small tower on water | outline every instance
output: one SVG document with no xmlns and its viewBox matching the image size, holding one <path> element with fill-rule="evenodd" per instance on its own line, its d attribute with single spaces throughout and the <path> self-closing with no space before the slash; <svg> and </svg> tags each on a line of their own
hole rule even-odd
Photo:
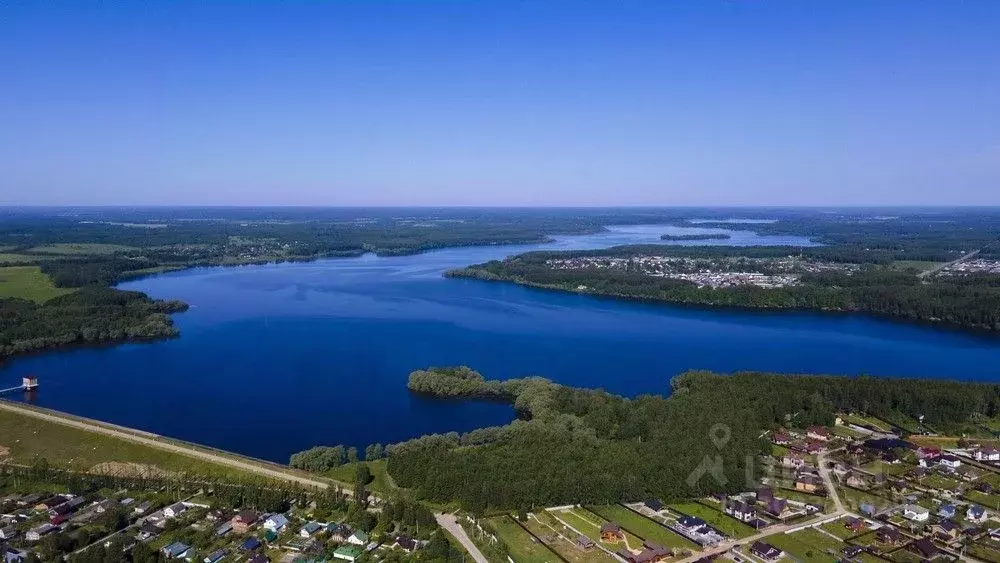
<svg viewBox="0 0 1000 563">
<path fill-rule="evenodd" d="M 37 376 L 32 375 L 23 377 L 22 382 L 22 386 L 24 390 L 28 391 L 36 389 L 39 385 Z"/>
</svg>

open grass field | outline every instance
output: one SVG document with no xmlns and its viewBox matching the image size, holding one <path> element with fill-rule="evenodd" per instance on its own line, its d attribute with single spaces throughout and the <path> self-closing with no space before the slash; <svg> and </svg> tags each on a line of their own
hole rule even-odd
<svg viewBox="0 0 1000 563">
<path fill-rule="evenodd" d="M 840 416 L 845 423 L 852 424 L 856 424 L 863 427 L 868 427 L 885 432 L 891 432 L 892 430 L 891 426 L 882 421 L 877 419 L 856 414 L 846 414 Z"/>
<path fill-rule="evenodd" d="M 501 516 L 487 520 L 488 524 L 494 529 L 499 537 L 507 546 L 510 554 L 516 563 L 555 563 L 560 560 L 549 548 L 535 539 L 510 517 L 506 516 Z"/>
<path fill-rule="evenodd" d="M 584 550 L 575 543 L 575 534 L 560 523 L 547 511 L 543 510 L 534 513 L 524 525 L 545 542 L 548 547 L 572 563 L 614 563 L 617 561 L 605 552 L 599 549 Z"/>
<path fill-rule="evenodd" d="M 30 248 L 30 252 L 42 254 L 69 255 L 108 255 L 124 251 L 132 250 L 135 247 L 111 244 L 89 243 L 74 244 L 68 243 L 57 243 Z"/>
<path fill-rule="evenodd" d="M 387 493 L 399 488 L 388 474 L 386 464 L 386 460 L 382 460 L 366 461 L 345 464 L 330 470 L 326 474 L 329 478 L 346 483 L 354 483 L 357 469 L 357 466 L 362 464 L 367 465 L 374 480 L 369 485 L 370 492 L 379 493 Z"/>
<path fill-rule="evenodd" d="M 728 536 L 736 538 L 744 538 L 757 533 L 753 528 L 715 509 L 697 502 L 686 502 L 668 505 L 669 510 L 686 515 L 700 518 L 713 527 Z"/>
<path fill-rule="evenodd" d="M 0 298 L 7 298 L 16 297 L 42 303 L 58 296 L 72 292 L 72 289 L 56 288 L 49 277 L 41 272 L 39 266 L 12 266 L 10 267 L 0 267 Z"/>
<path fill-rule="evenodd" d="M 966 553 L 981 560 L 993 563 L 1000 563 L 1000 550 L 992 546 L 980 544 L 972 544 L 967 549 Z"/>
<path fill-rule="evenodd" d="M 867 503 L 871 504 L 880 510 L 889 506 L 892 502 L 891 500 L 873 493 L 844 487 L 838 487 L 843 503 L 852 509 L 859 511 L 861 503 Z"/>
<path fill-rule="evenodd" d="M 824 530 L 842 539 L 846 539 L 858 535 L 864 534 L 866 532 L 861 532 L 861 534 L 856 533 L 846 527 L 847 518 L 842 518 L 819 526 Z"/>
<path fill-rule="evenodd" d="M 768 537 L 765 541 L 781 549 L 793 557 L 803 562 L 828 563 L 835 563 L 838 559 L 839 551 L 847 545 L 812 528 L 808 528 L 792 534 L 778 534 Z M 827 550 L 832 550 L 833 554 L 827 553 Z"/>
<path fill-rule="evenodd" d="M 891 262 L 890 267 L 895 270 L 902 271 L 912 270 L 917 272 L 921 272 L 929 270 L 941 264 L 941 262 L 910 260 L 898 260 Z"/>
<path fill-rule="evenodd" d="M 34 263 L 38 257 L 35 257 L 18 254 L 0 252 L 0 266 L 7 265 L 21 265 Z"/>
<path fill-rule="evenodd" d="M 695 543 L 673 532 L 661 525 L 621 505 L 603 505 L 599 506 L 588 506 L 587 508 L 601 517 L 609 521 L 614 522 L 630 532 L 644 539 L 668 548 L 675 548 L 693 549 L 698 547 Z"/>
<path fill-rule="evenodd" d="M 155 475 L 184 473 L 220 477 L 241 478 L 250 477 L 238 469 L 128 441 L 111 436 L 70 427 L 0 409 L 0 459 L 6 459 L 16 463 L 30 464 L 36 457 L 43 457 L 54 466 L 86 471 L 97 469 L 109 472 Z"/>
<path fill-rule="evenodd" d="M 965 498 L 986 508 L 995 511 L 1000 510 L 1000 495 L 996 494 L 988 494 L 980 491 L 969 489 L 964 494 Z"/>
<path fill-rule="evenodd" d="M 924 477 L 919 481 L 921 485 L 938 489 L 951 490 L 955 489 L 958 485 L 958 481 L 942 475 L 936 474 L 931 474 Z"/>
<path fill-rule="evenodd" d="M 893 476 L 901 475 L 913 467 L 914 466 L 904 463 L 897 463 L 895 464 L 882 462 L 884 461 L 877 459 L 862 466 L 863 469 L 874 474 L 883 473 L 886 475 Z"/>
</svg>

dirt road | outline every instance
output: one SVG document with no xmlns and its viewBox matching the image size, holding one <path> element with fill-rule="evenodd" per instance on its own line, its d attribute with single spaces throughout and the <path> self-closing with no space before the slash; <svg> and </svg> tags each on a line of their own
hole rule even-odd
<svg viewBox="0 0 1000 563">
<path fill-rule="evenodd" d="M 175 453 L 224 465 L 266 477 L 318 488 L 328 488 L 332 482 L 304 476 L 291 469 L 285 471 L 276 466 L 269 466 L 261 462 L 245 461 L 233 456 L 222 455 L 156 438 L 151 434 L 140 431 L 131 432 L 124 429 L 120 430 L 100 424 L 89 422 L 85 419 L 65 417 L 19 406 L 7 401 L 0 401 L 0 409 L 35 418 L 87 431 L 93 432 Z"/>
</svg>

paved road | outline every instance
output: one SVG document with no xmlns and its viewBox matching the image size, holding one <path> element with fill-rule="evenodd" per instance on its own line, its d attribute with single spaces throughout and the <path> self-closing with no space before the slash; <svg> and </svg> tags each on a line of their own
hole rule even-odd
<svg viewBox="0 0 1000 563">
<path fill-rule="evenodd" d="M 489 561 L 472 541 L 463 528 L 459 525 L 456 517 L 452 514 L 439 513 L 434 515 L 439 525 L 454 536 L 470 554 L 476 563 L 489 563 Z"/>
<path fill-rule="evenodd" d="M 332 483 L 301 475 L 290 469 L 285 471 L 278 468 L 217 454 L 203 450 L 149 437 L 148 433 L 143 435 L 88 422 L 84 419 L 64 417 L 18 406 L 6 401 L 0 401 L 0 409 L 87 431 L 98 433 L 121 439 L 235 468 L 270 478 L 287 481 L 319 488 L 327 488 Z"/>
</svg>

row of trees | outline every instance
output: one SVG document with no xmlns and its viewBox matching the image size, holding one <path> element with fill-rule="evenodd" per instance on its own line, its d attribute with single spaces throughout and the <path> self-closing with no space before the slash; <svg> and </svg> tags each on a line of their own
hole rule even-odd
<svg viewBox="0 0 1000 563">
<path fill-rule="evenodd" d="M 389 446 L 388 470 L 400 486 L 413 488 L 421 497 L 438 502 L 457 501 L 472 510 L 523 508 L 568 503 L 610 503 L 652 497 L 674 499 L 747 489 L 758 474 L 757 457 L 770 448 L 760 431 L 786 424 L 792 416 L 796 425 L 832 424 L 837 411 L 862 411 L 882 416 L 924 416 L 927 422 L 939 428 L 960 428 L 976 416 L 994 416 L 1000 413 L 1000 386 L 936 380 L 826 377 L 744 373 L 729 376 L 705 372 L 690 372 L 672 379 L 670 398 L 649 395 L 628 399 L 598 390 L 576 389 L 549 383 L 544 399 L 527 420 L 465 434 L 432 435 Z M 538 383 L 524 392 L 540 395 Z M 455 378 L 461 382 L 472 379 L 467 375 Z"/>
</svg>

